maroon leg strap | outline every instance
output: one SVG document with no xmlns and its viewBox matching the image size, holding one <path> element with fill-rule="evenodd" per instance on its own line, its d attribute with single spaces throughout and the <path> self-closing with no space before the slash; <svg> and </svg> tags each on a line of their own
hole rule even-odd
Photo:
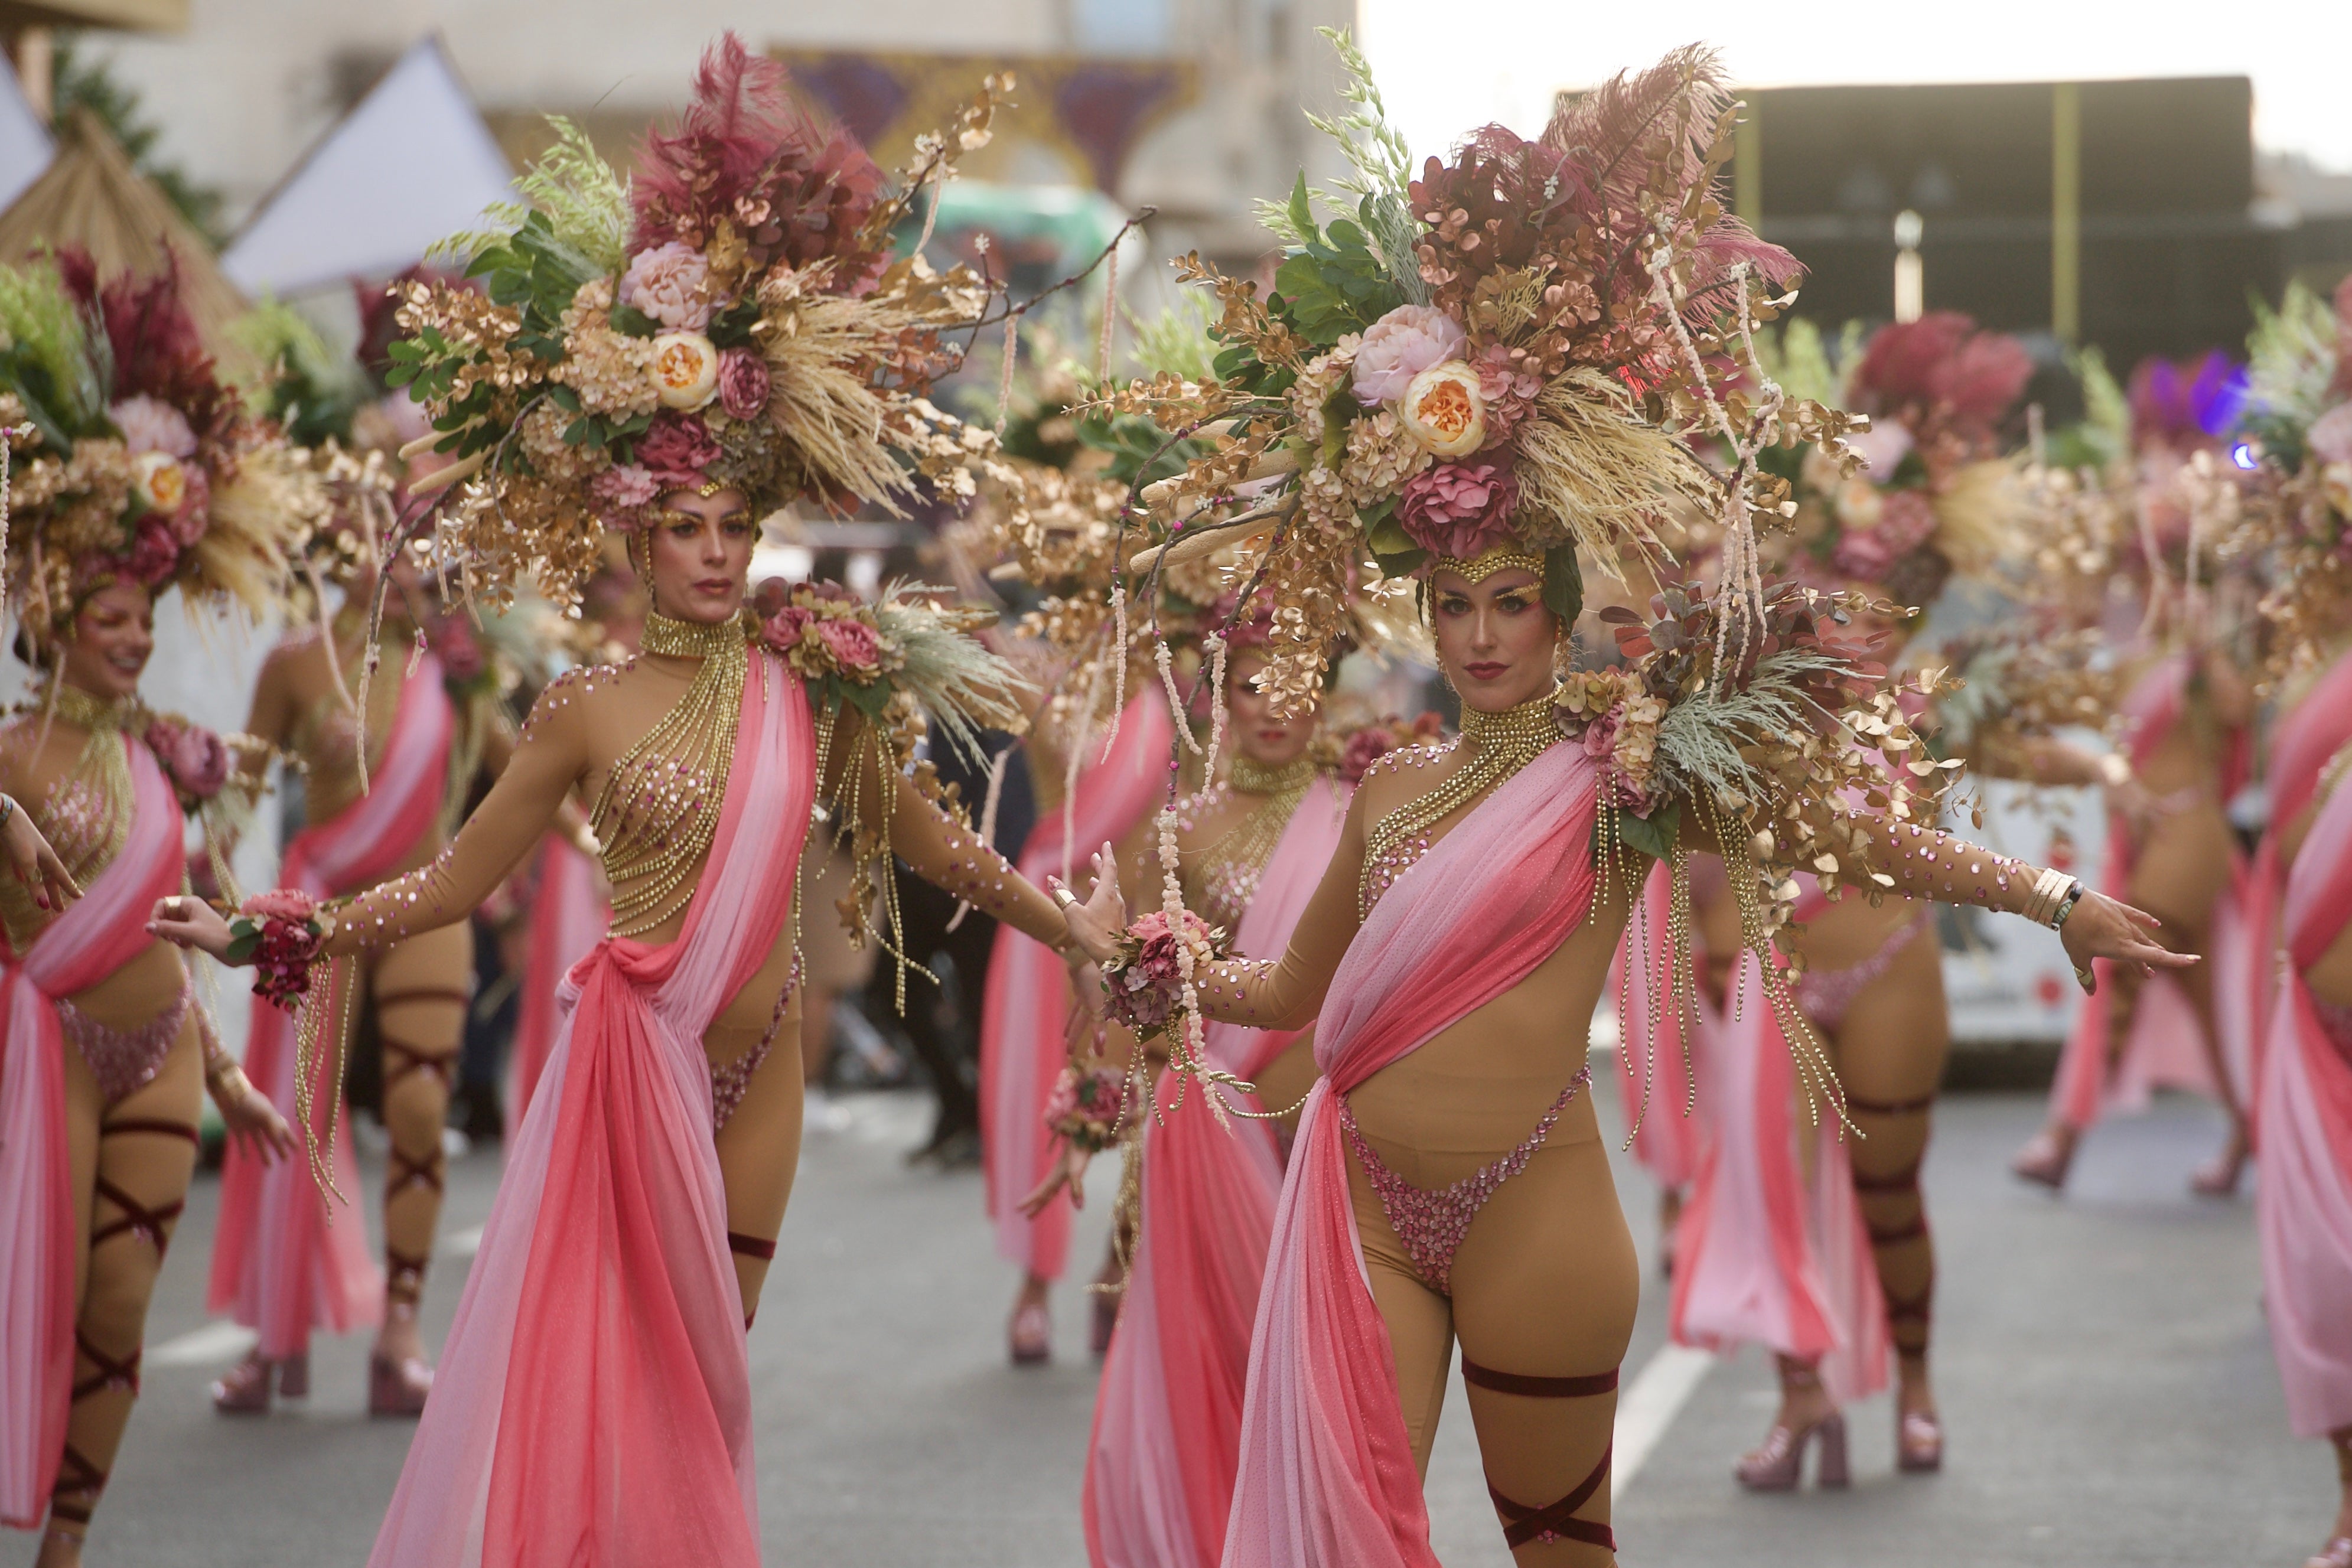
<svg viewBox="0 0 2352 1568">
<path fill-rule="evenodd" d="M 1584 1397 L 1612 1392 L 1619 1387 L 1619 1369 L 1613 1368 L 1603 1374 L 1579 1376 L 1559 1377 L 1532 1376 L 1501 1372 L 1475 1364 L 1465 1353 L 1460 1365 L 1465 1384 L 1496 1392 L 1536 1397 Z"/>
<path fill-rule="evenodd" d="M 388 1268 L 386 1284 L 386 1298 L 414 1305 L 419 1300 L 430 1259 L 405 1254 L 387 1243 L 384 1249 Z"/>
<path fill-rule="evenodd" d="M 422 1071 L 436 1079 L 446 1092 L 452 1087 L 452 1071 L 458 1054 L 457 1049 L 441 1052 L 422 1051 L 387 1038 L 381 1042 L 386 1057 L 386 1070 L 382 1082 L 387 1090 L 410 1074 Z M 445 996 L 462 1000 L 463 997 L 456 993 L 409 992 L 394 998 L 379 998 L 380 1005 L 385 999 L 400 1000 Z M 402 1059 L 396 1067 L 389 1061 L 394 1055 Z"/>
<path fill-rule="evenodd" d="M 1856 1170 L 1853 1175 L 1853 1185 L 1858 1192 L 1895 1192 L 1916 1191 L 1919 1186 L 1920 1162 L 1916 1161 L 1903 1170 L 1885 1176 L 1871 1176 Z"/>
<path fill-rule="evenodd" d="M 91 1243 L 93 1249 L 117 1234 L 134 1233 L 150 1242 L 161 1260 L 168 1246 L 169 1234 L 164 1226 L 184 1210 L 184 1200 L 176 1200 L 161 1207 L 150 1208 L 109 1179 L 99 1176 L 94 1183 L 96 1193 L 122 1209 L 122 1217 L 93 1230 Z"/>
<path fill-rule="evenodd" d="M 1865 1224 L 1873 1246 L 1891 1246 L 1927 1236 L 1929 1228 L 1926 1217 L 1923 1212 L 1906 1224 L 1885 1228 Z"/>
<path fill-rule="evenodd" d="M 1594 1495 L 1609 1475 L 1613 1444 L 1592 1471 L 1573 1491 L 1547 1507 L 1536 1509 L 1516 1502 L 1490 1486 L 1490 1497 L 1505 1524 L 1506 1545 L 1514 1550 L 1533 1542 L 1566 1539 L 1591 1544 L 1612 1552 L 1617 1549 L 1612 1530 L 1608 1524 L 1575 1519 L 1573 1513 Z"/>
<path fill-rule="evenodd" d="M 389 1146 L 385 1198 L 387 1202 L 412 1186 L 424 1186 L 437 1194 L 444 1190 L 445 1151 L 437 1143 L 430 1154 L 420 1160 L 410 1155 L 395 1143 Z"/>
<path fill-rule="evenodd" d="M 1934 1093 L 1908 1101 L 1883 1102 L 1869 1100 L 1848 1093 L 1844 1099 L 1849 1110 L 1884 1115 L 1897 1115 L 1925 1113 L 1932 1108 L 1937 1097 Z"/>
<path fill-rule="evenodd" d="M 141 1389 L 141 1369 L 143 1349 L 133 1349 L 126 1358 L 117 1359 L 96 1346 L 78 1326 L 75 1335 L 77 1347 L 80 1354 L 99 1370 L 74 1385 L 70 1396 L 71 1400 L 79 1401 L 111 1388 L 126 1389 L 136 1396 Z"/>
<path fill-rule="evenodd" d="M 50 1509 L 52 1516 L 85 1527 L 89 1523 L 96 1502 L 109 1478 L 108 1472 L 100 1469 L 68 1442 L 64 1445 L 59 1469 L 53 1487 Z M 65 1501 L 65 1494 L 78 1494 L 89 1500 L 79 1502 Z"/>
<path fill-rule="evenodd" d="M 178 1137 L 201 1147 L 201 1138 L 197 1128 L 183 1124 L 152 1118 L 123 1118 L 101 1125 L 100 1138 L 127 1134 L 151 1134 Z"/>
<path fill-rule="evenodd" d="M 730 1251 L 765 1261 L 773 1260 L 777 1245 L 772 1241 L 731 1231 L 727 1233 Z"/>
</svg>

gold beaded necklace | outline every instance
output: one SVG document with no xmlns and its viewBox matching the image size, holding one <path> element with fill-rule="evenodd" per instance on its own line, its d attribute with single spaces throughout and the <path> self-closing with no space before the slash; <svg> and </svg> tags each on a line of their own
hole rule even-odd
<svg viewBox="0 0 2352 1568">
<path fill-rule="evenodd" d="M 1460 742 L 1476 747 L 1470 759 L 1435 788 L 1382 817 L 1369 832 L 1359 890 L 1360 919 L 1398 874 L 1427 851 L 1430 829 L 1503 783 L 1563 737 L 1554 715 L 1553 693 L 1496 713 L 1465 707 Z"/>
<path fill-rule="evenodd" d="M 1227 786 L 1232 795 L 1262 798 L 1222 837 L 1191 854 L 1189 903 L 1213 925 L 1232 933 L 1254 896 L 1266 864 L 1318 771 L 1314 758 L 1305 755 L 1280 768 L 1267 768 L 1237 753 L 1233 759 Z"/>
<path fill-rule="evenodd" d="M 629 937 L 657 928 L 688 904 L 696 890 L 692 879 L 709 854 L 723 807 L 737 737 L 748 657 L 750 622 L 743 614 L 716 624 L 676 620 L 656 612 L 647 615 L 640 642 L 644 654 L 700 660 L 700 667 L 681 699 L 613 765 L 591 814 L 591 829 L 601 844 L 613 904 L 612 936 Z"/>
</svg>

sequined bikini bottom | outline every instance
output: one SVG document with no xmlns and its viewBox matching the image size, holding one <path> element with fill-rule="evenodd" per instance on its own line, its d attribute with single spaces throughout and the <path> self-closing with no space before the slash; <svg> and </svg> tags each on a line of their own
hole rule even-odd
<svg viewBox="0 0 2352 1568">
<path fill-rule="evenodd" d="M 108 1103 L 117 1103 L 151 1082 L 160 1070 L 193 1005 L 193 983 L 185 981 L 176 997 L 149 1022 L 129 1030 L 118 1030 L 93 1019 L 62 998 L 56 1004 L 64 1038 L 76 1048 L 91 1072 Z"/>
<path fill-rule="evenodd" d="M 1899 953 L 1931 924 L 1931 910 L 1922 905 L 1912 919 L 1890 934 L 1878 949 L 1856 964 L 1832 969 L 1807 970 L 1795 988 L 1796 1001 L 1808 1019 L 1822 1030 L 1834 1032 L 1855 998 L 1889 970 Z"/>
<path fill-rule="evenodd" d="M 1527 1139 L 1493 1162 L 1438 1192 L 1414 1186 L 1384 1164 L 1362 1135 L 1346 1098 L 1335 1097 L 1338 1117 L 1380 1200 L 1384 1212 L 1413 1263 L 1418 1277 L 1432 1289 L 1450 1297 L 1450 1271 L 1454 1257 L 1475 1215 L 1504 1181 L 1520 1173 L 1547 1139 L 1558 1119 L 1591 1076 L 1589 1063 L 1574 1075 Z"/>
</svg>

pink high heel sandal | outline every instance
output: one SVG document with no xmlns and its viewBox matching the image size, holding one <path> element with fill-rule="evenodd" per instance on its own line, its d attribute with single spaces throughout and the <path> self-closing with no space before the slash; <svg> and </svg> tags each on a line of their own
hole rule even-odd
<svg viewBox="0 0 2352 1568">
<path fill-rule="evenodd" d="M 1818 1437 L 1820 1448 L 1815 1484 L 1822 1489 L 1843 1489 L 1850 1484 L 1848 1447 L 1843 1415 L 1834 1408 L 1812 1425 L 1799 1429 L 1776 1422 L 1761 1446 L 1741 1458 L 1734 1470 L 1740 1486 L 1751 1491 L 1776 1492 L 1794 1490 L 1800 1486 L 1804 1452 Z M 1780 1372 L 1785 1386 L 1795 1389 L 1819 1389 L 1822 1384 L 1815 1369 L 1782 1358 Z"/>
</svg>

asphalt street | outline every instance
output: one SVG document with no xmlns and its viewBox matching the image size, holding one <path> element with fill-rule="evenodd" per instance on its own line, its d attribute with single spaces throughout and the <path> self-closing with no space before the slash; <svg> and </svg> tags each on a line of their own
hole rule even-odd
<svg viewBox="0 0 2352 1568">
<path fill-rule="evenodd" d="M 2209 1108 L 2176 1099 L 2096 1133 L 2063 1203 L 2013 1183 L 2001 1163 L 2038 1118 L 2037 1098 L 1969 1094 L 1944 1103 L 1926 1178 L 1943 1260 L 1936 1365 L 1950 1439 L 1941 1477 L 1896 1477 L 1885 1397 L 1853 1411 L 1856 1484 L 1846 1493 L 1745 1497 L 1728 1469 L 1764 1432 L 1773 1404 L 1768 1362 L 1756 1353 L 1723 1362 L 1663 1348 L 1666 1291 L 1653 1267 L 1626 1371 L 1616 1518 L 1622 1559 L 1632 1564 L 2295 1564 L 2317 1544 L 2335 1490 L 2327 1454 L 2289 1438 L 2262 1323 L 2252 1203 L 2192 1199 L 2185 1177 L 2219 1135 Z M 765 1552 L 773 1564 L 1074 1568 L 1086 1561 L 1076 1501 L 1095 1376 L 1076 1286 L 1060 1291 L 1053 1365 L 1015 1372 L 1003 1357 L 1013 1273 L 992 1255 L 976 1174 L 909 1171 L 900 1157 L 925 1125 L 919 1097 L 876 1094 L 835 1103 L 827 1125 L 814 1126 L 751 1345 Z M 363 1339 L 319 1342 L 310 1399 L 262 1419 L 223 1419 L 209 1409 L 205 1386 L 243 1347 L 201 1303 L 218 1182 L 200 1176 L 151 1315 L 146 1387 L 90 1542 L 89 1563 L 133 1568 L 312 1568 L 363 1562 L 413 1428 L 364 1416 Z M 1457 1382 L 1428 1481 L 1436 1545 L 1448 1568 L 1507 1568 Z M 444 1333 L 499 1172 L 496 1154 L 476 1152 L 452 1166 L 443 1253 L 427 1292 L 427 1335 Z M 1099 1258 L 1116 1173 L 1103 1165 L 1073 1251 L 1081 1272 Z M 1639 1171 L 1621 1161 L 1620 1187 L 1647 1255 L 1655 1197 Z M 32 1536 L 0 1541 L 0 1568 L 30 1563 Z"/>
</svg>

